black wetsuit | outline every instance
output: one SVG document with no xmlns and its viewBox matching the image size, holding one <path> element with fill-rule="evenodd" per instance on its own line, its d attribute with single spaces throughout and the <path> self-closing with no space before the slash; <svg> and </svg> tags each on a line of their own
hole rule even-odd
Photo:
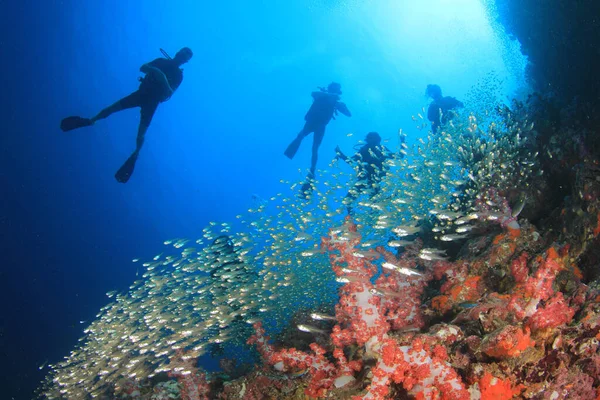
<svg viewBox="0 0 600 400">
<path fill-rule="evenodd" d="M 438 99 L 433 101 L 430 105 L 428 109 L 428 118 L 432 125 L 432 130 L 435 134 L 440 127 L 440 126 L 447 123 L 453 116 L 451 110 L 464 107 L 463 103 L 453 97 L 448 96 L 446 97 L 442 97 Z M 440 121 L 440 110 L 442 117 Z"/>
<path fill-rule="evenodd" d="M 141 107 L 140 114 L 141 112 L 140 124 L 148 127 L 159 104 L 165 101 L 170 97 L 165 94 L 160 84 L 153 78 L 151 74 L 147 74 L 142 80 L 138 90 L 120 100 L 121 108 L 125 109 L 137 107 Z M 179 67 L 175 61 L 164 58 L 158 58 L 147 64 L 162 71 L 165 75 L 173 92 L 179 87 L 183 79 L 183 71 Z"/>
<path fill-rule="evenodd" d="M 136 107 L 140 107 L 140 119 L 136 141 L 136 149 L 114 175 L 118 182 L 125 183 L 129 180 L 133 172 L 137 158 L 144 142 L 145 135 L 155 112 L 159 104 L 167 100 L 180 85 L 183 79 L 183 71 L 179 67 L 183 59 L 174 59 L 158 58 L 146 64 L 140 68 L 146 75 L 141 81 L 139 88 L 134 92 L 100 111 L 94 118 L 85 118 L 78 116 L 65 117 L 61 122 L 61 128 L 64 132 L 93 125 L 96 121 L 104 119 L 117 112 Z M 161 71 L 170 86 L 170 90 L 166 86 L 164 79 L 157 70 Z"/>
<path fill-rule="evenodd" d="M 303 139 L 311 133 L 314 133 L 313 140 L 311 162 L 310 173 L 310 177 L 314 177 L 318 155 L 318 150 L 324 136 L 326 126 L 338 111 L 350 118 L 351 114 L 346 105 L 340 101 L 340 96 L 336 94 L 323 91 L 317 91 L 310 93 L 314 100 L 310 108 L 305 116 L 305 124 L 303 128 L 294 140 L 290 144 L 287 148 L 284 153 L 288 158 L 293 159 Z"/>
<path fill-rule="evenodd" d="M 330 94 L 325 94 L 322 92 L 312 92 L 313 103 L 305 116 L 305 125 L 301 133 L 301 138 L 305 137 L 309 134 L 314 132 L 313 143 L 313 149 L 318 149 L 324 137 L 326 126 L 331 120 L 338 109 L 344 110 L 346 107 L 343 103 L 339 102 L 339 96 Z"/>
<path fill-rule="evenodd" d="M 347 193 L 345 201 L 349 214 L 351 211 L 351 203 L 361 194 L 367 191 L 372 191 L 371 197 L 377 194 L 380 190 L 379 183 L 383 177 L 387 174 L 388 168 L 385 164 L 385 161 L 394 157 L 394 154 L 384 146 L 380 145 L 372 145 L 366 144 L 360 148 L 358 152 L 351 158 L 360 165 L 357 177 L 358 178 L 352 189 Z M 341 158 L 345 161 L 349 161 L 349 157 L 341 155 Z"/>
<path fill-rule="evenodd" d="M 313 103 L 305 116 L 305 125 L 304 130 L 310 132 L 315 132 L 322 129 L 324 131 L 325 127 L 332 119 L 339 101 L 339 96 L 335 95 L 320 95 L 320 92 L 313 92 L 312 95 L 314 99 Z"/>
</svg>

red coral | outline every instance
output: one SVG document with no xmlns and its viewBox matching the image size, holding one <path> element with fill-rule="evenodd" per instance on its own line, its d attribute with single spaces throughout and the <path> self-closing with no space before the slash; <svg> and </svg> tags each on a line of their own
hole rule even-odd
<svg viewBox="0 0 600 400">
<path fill-rule="evenodd" d="M 559 292 L 548 301 L 547 301 L 544 307 L 538 309 L 534 315 L 528 320 L 526 325 L 534 332 L 545 329 L 551 328 L 555 328 L 561 325 L 571 322 L 572 319 L 575 313 L 575 309 L 569 307 L 566 303 L 562 293 Z"/>
<path fill-rule="evenodd" d="M 381 301 L 380 308 L 387 321 L 391 326 L 392 330 L 400 330 L 407 327 L 418 328 L 424 326 L 425 322 L 423 316 L 421 305 L 421 298 L 428 281 L 432 280 L 432 275 L 427 272 L 422 272 L 418 275 L 407 276 L 402 275 L 398 272 L 393 271 L 386 275 L 382 275 L 375 281 L 376 293 L 381 295 Z M 416 269 L 416 259 L 407 253 L 398 259 L 392 254 L 381 247 L 377 247 L 377 252 L 383 255 L 385 260 L 401 268 L 406 268 L 412 270 Z"/>
<path fill-rule="evenodd" d="M 520 276 L 521 281 L 517 285 L 513 291 L 508 307 L 515 315 L 520 320 L 526 317 L 530 317 L 535 313 L 540 302 L 548 299 L 553 296 L 554 290 L 552 286 L 556 277 L 562 268 L 558 254 L 552 246 L 547 252 L 546 258 L 538 260 L 539 264 L 537 269 L 534 274 L 529 276 L 524 279 Z"/>
<path fill-rule="evenodd" d="M 308 367 L 311 378 L 306 394 L 315 397 L 323 396 L 326 390 L 332 387 L 337 380 L 347 382 L 353 371 L 361 367 L 360 363 L 347 361 L 342 350 L 344 346 L 353 344 L 364 345 L 366 353 L 378 360 L 372 371 L 373 378 L 364 398 L 382 399 L 388 394 L 391 381 L 402 384 L 412 395 L 423 398 L 457 400 L 468 399 L 468 394 L 456 372 L 445 360 L 448 356 L 442 346 L 434 346 L 417 339 L 409 346 L 401 346 L 387 335 L 390 327 L 389 319 L 397 326 L 404 326 L 406 321 L 422 324 L 420 317 L 420 296 L 430 275 L 425 273 L 415 278 L 410 278 L 394 272 L 379 278 L 375 286 L 370 280 L 379 269 L 371 262 L 378 254 L 372 256 L 356 255 L 355 247 L 361 242 L 354 223 L 347 220 L 342 229 L 321 241 L 330 252 L 330 262 L 336 275 L 346 278 L 347 282 L 339 291 L 340 299 L 336 307 L 336 316 L 338 323 L 331 334 L 332 342 L 338 348 L 333 352 L 338 360 L 337 368 L 324 357 L 324 350 L 314 344 L 310 346 L 316 355 L 310 355 L 293 349 L 276 351 L 268 343 L 260 324 L 255 324 L 256 333 L 248 342 L 255 343 L 266 361 L 277 369 L 284 371 L 291 367 Z M 385 251 L 380 251 L 384 258 L 398 267 L 415 269 L 414 259 L 405 258 L 397 259 Z M 394 322 L 397 318 L 403 318 L 404 322 Z"/>
<path fill-rule="evenodd" d="M 520 355 L 526 349 L 535 345 L 535 341 L 531 340 L 529 328 L 522 329 L 515 326 L 506 326 L 506 327 L 496 332 L 491 334 L 484 339 L 481 346 L 481 351 L 489 356 L 501 359 L 516 357 Z"/>
<path fill-rule="evenodd" d="M 510 400 L 515 396 L 520 394 L 523 388 L 522 385 L 514 387 L 509 379 L 502 379 L 495 377 L 487 371 L 482 378 L 478 382 L 481 394 L 481 400 Z"/>
<path fill-rule="evenodd" d="M 180 386 L 180 395 L 182 400 L 208 400 L 208 396 L 210 392 L 210 388 L 205 374 L 199 372 L 196 366 L 198 358 L 189 356 L 184 350 L 178 349 L 174 358 L 170 360 L 168 376 L 172 377 L 176 377 Z"/>
<path fill-rule="evenodd" d="M 376 366 L 373 370 L 373 378 L 367 394 L 364 398 L 375 399 L 382 399 L 387 395 L 390 378 L 397 383 L 402 383 L 403 387 L 416 399 L 469 400 L 469 395 L 456 372 L 448 363 L 442 359 L 446 357 L 445 350 L 441 352 L 441 346 L 436 346 L 433 351 L 419 339 L 415 339 L 410 346 L 399 346 L 397 342 L 389 338 L 384 340 L 381 347 L 381 355 Z"/>
<path fill-rule="evenodd" d="M 437 296 L 432 299 L 432 307 L 437 310 L 443 313 L 447 312 L 454 306 L 463 302 L 477 301 L 482 296 L 485 288 L 481 280 L 481 276 L 475 275 L 469 275 L 469 264 L 463 261 L 454 263 L 442 262 L 434 264 L 434 278 L 441 279 L 444 275 L 447 279 L 440 289 L 441 295 Z"/>
<path fill-rule="evenodd" d="M 543 300 L 550 298 L 554 292 L 552 285 L 560 270 L 563 269 L 557 251 L 552 247 L 547 250 L 546 258 L 539 266 L 534 275 L 525 280 L 523 287 L 525 293 L 528 297 Z"/>
<path fill-rule="evenodd" d="M 325 350 L 315 343 L 311 344 L 311 348 L 314 353 L 312 355 L 293 348 L 276 351 L 273 346 L 268 343 L 269 338 L 264 336 L 265 332 L 260 322 L 254 324 L 255 334 L 248 340 L 248 344 L 256 344 L 259 351 L 266 362 L 280 371 L 292 371 L 309 369 L 311 379 L 309 385 L 306 390 L 306 394 L 313 397 L 321 397 L 333 384 L 335 379 L 339 373 L 335 366 L 326 359 L 325 355 Z M 347 372 L 347 368 L 342 368 L 340 371 Z"/>
<path fill-rule="evenodd" d="M 512 274 L 515 279 L 516 283 L 524 283 L 528 277 L 529 271 L 527 264 L 529 259 L 529 255 L 524 252 L 519 257 L 514 260 L 511 265 L 511 270 Z"/>
</svg>

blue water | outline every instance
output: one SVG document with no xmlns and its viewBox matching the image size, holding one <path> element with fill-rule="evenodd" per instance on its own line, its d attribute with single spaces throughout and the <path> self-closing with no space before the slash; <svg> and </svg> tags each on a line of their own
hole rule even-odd
<svg viewBox="0 0 600 400">
<path fill-rule="evenodd" d="M 47 371 L 38 366 L 65 357 L 82 334 L 82 321 L 90 321 L 107 301 L 106 291 L 126 289 L 136 278 L 135 257 L 147 259 L 160 252 L 163 240 L 175 237 L 197 238 L 209 221 L 229 221 L 252 205 L 252 193 L 267 198 L 282 190 L 279 180 L 300 181 L 309 165 L 311 136 L 292 162 L 281 153 L 303 125 L 303 116 L 311 103 L 310 92 L 334 80 L 342 84 L 343 100 L 353 113 L 352 119 L 341 116 L 330 124 L 321 148 L 319 167 L 324 168 L 338 144 L 347 152 L 369 131 L 376 130 L 385 138 L 395 138 L 398 128 L 404 128 L 412 141 L 417 133 L 410 118 L 428 104 L 424 94 L 427 83 L 439 83 L 445 94 L 464 99 L 472 88 L 494 73 L 501 81 L 497 92 L 502 98 L 513 95 L 523 83 L 524 62 L 517 47 L 491 26 L 479 0 L 378 1 L 376 6 L 367 1 L 231 1 L 226 4 L 191 1 L 24 1 L 0 3 L 0 43 L 2 88 L 0 162 L 1 291 L 3 310 L 0 319 L 0 397 L 26 400 Z M 90 128 L 63 134 L 58 128 L 60 119 L 69 115 L 90 116 L 136 89 L 139 66 L 159 56 L 160 46 L 173 55 L 182 46 L 191 46 L 195 56 L 184 68 L 184 82 L 170 101 L 158 107 L 133 177 L 125 186 L 116 182 L 113 175 L 134 148 L 138 117 L 137 109 L 120 112 Z"/>
</svg>

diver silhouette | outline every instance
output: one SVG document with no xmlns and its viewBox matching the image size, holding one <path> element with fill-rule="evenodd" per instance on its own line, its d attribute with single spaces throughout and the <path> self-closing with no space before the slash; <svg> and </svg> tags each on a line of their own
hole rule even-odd
<svg viewBox="0 0 600 400">
<path fill-rule="evenodd" d="M 336 147 L 336 159 L 340 159 L 349 164 L 357 163 L 357 179 L 354 185 L 348 192 L 344 200 L 349 215 L 352 214 L 352 204 L 358 196 L 364 193 L 370 192 L 370 198 L 379 193 L 380 189 L 379 183 L 388 172 L 388 168 L 385 163 L 386 160 L 397 157 L 401 159 L 404 155 L 401 153 L 394 153 L 382 144 L 380 135 L 376 132 L 369 132 L 365 139 L 366 143 L 358 149 L 355 155 L 349 157 L 343 153 L 339 146 Z M 404 143 L 405 137 L 401 136 L 401 142 Z"/>
<path fill-rule="evenodd" d="M 453 110 L 464 107 L 463 103 L 453 97 L 448 96 L 444 97 L 442 95 L 442 91 L 439 85 L 429 84 L 426 90 L 426 95 L 432 98 L 433 100 L 428 109 L 428 118 L 431 123 L 433 133 L 437 133 L 440 127 L 450 121 L 454 115 Z"/>
<path fill-rule="evenodd" d="M 289 145 L 284 153 L 288 158 L 293 159 L 303 139 L 311 133 L 314 133 L 313 140 L 310 171 L 304 184 L 301 189 L 301 196 L 306 197 L 310 192 L 314 178 L 318 156 L 318 150 L 325 134 L 325 130 L 327 125 L 335 116 L 339 112 L 351 118 L 351 113 L 345 104 L 340 101 L 341 91 L 341 84 L 333 82 L 326 88 L 318 88 L 321 90 L 312 92 L 313 102 L 305 117 L 305 125 L 294 140 Z"/>
<path fill-rule="evenodd" d="M 191 59 L 193 54 L 190 48 L 184 47 L 172 59 L 164 50 L 160 50 L 166 58 L 158 58 L 141 66 L 140 71 L 145 74 L 145 78 L 139 78 L 141 84 L 137 90 L 101 111 L 95 116 L 91 118 L 85 118 L 77 116 L 67 117 L 61 121 L 61 128 L 64 132 L 92 125 L 98 120 L 106 118 L 112 114 L 129 108 L 140 107 L 140 117 L 135 150 L 116 173 L 115 177 L 118 182 L 126 183 L 132 175 L 138 156 L 144 142 L 145 135 L 155 112 L 159 104 L 168 100 L 182 83 L 183 77 L 183 71 L 180 67 Z"/>
</svg>

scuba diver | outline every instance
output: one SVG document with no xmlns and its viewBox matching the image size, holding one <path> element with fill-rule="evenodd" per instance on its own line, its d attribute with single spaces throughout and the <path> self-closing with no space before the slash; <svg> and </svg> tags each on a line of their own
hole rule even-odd
<svg viewBox="0 0 600 400">
<path fill-rule="evenodd" d="M 305 116 L 306 123 L 295 139 L 288 146 L 284 153 L 288 158 L 293 159 L 303 139 L 311 133 L 314 133 L 313 140 L 310 172 L 308 173 L 307 178 L 301 189 L 301 196 L 306 197 L 310 191 L 314 178 L 318 156 L 318 150 L 324 136 L 326 127 L 332 118 L 334 119 L 339 112 L 351 118 L 351 113 L 345 104 L 340 101 L 341 91 L 341 85 L 335 82 L 331 82 L 326 89 L 321 87 L 319 91 L 312 91 L 313 103 Z"/>
<path fill-rule="evenodd" d="M 403 158 L 403 153 L 395 154 L 386 147 L 381 144 L 381 136 L 376 132 L 369 132 L 365 139 L 366 143 L 358 149 L 355 155 L 350 157 L 344 154 L 338 146 L 336 148 L 336 159 L 340 159 L 350 164 L 354 162 L 358 164 L 357 173 L 357 180 L 352 188 L 348 192 L 344 200 L 349 214 L 352 214 L 352 204 L 360 194 L 371 191 L 370 198 L 379 193 L 380 189 L 379 183 L 388 172 L 388 168 L 385 164 L 386 160 L 397 157 Z M 404 143 L 405 137 L 401 136 L 401 142 Z"/>
<path fill-rule="evenodd" d="M 119 183 L 126 183 L 132 175 L 139 153 L 143 145 L 145 135 L 155 112 L 159 104 L 168 100 L 182 83 L 183 77 L 183 70 L 179 67 L 188 62 L 193 56 L 191 49 L 184 47 L 172 58 L 161 48 L 164 58 L 158 58 L 141 66 L 140 71 L 145 74 L 145 78 L 139 78 L 141 83 L 138 90 L 123 98 L 103 110 L 92 118 L 85 118 L 77 116 L 67 117 L 61 121 L 61 128 L 64 132 L 93 125 L 98 120 L 106 118 L 112 114 L 129 108 L 140 107 L 140 119 L 135 150 L 114 176 Z"/>
<path fill-rule="evenodd" d="M 428 118 L 431 123 L 433 133 L 436 134 L 441 125 L 446 124 L 455 115 L 452 111 L 458 108 L 463 108 L 464 104 L 455 98 L 449 96 L 443 97 L 440 86 L 433 84 L 428 84 L 426 91 L 426 95 L 432 98 L 433 100 L 428 109 Z"/>
</svg>

